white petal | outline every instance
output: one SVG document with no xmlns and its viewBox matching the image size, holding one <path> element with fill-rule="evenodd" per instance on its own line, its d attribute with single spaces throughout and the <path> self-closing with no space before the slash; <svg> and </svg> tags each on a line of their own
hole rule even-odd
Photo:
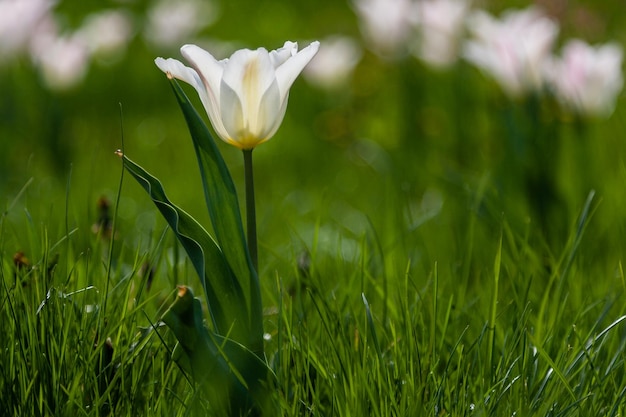
<svg viewBox="0 0 626 417">
<path fill-rule="evenodd" d="M 226 129 L 232 134 L 236 131 L 238 136 L 254 135 L 264 130 L 264 124 L 266 120 L 266 115 L 259 112 L 262 99 L 275 81 L 275 72 L 267 50 L 260 48 L 255 51 L 247 50 L 241 50 L 234 53 L 226 65 L 222 82 L 222 92 L 229 92 L 226 96 L 221 97 L 220 105 Z M 224 116 L 231 111 L 236 112 L 241 111 L 241 115 L 236 114 Z M 236 97 L 230 94 L 230 89 L 234 92 Z"/>
<path fill-rule="evenodd" d="M 305 48 L 289 59 L 276 69 L 276 78 L 281 96 L 281 103 L 287 100 L 288 93 L 290 88 L 297 77 L 316 54 L 319 48 L 319 42 L 315 41 Z"/>
<path fill-rule="evenodd" d="M 298 47 L 297 43 L 289 41 L 287 41 L 282 48 L 275 50 L 270 52 L 270 58 L 275 69 L 297 53 Z"/>
<path fill-rule="evenodd" d="M 210 91 L 208 91 L 202 79 L 194 69 L 186 66 L 179 61 L 171 58 L 165 59 L 159 57 L 155 59 L 156 65 L 164 72 L 170 76 L 186 82 L 195 88 L 208 115 L 217 132 L 218 128 L 214 120 L 212 114 L 219 115 L 219 109 L 215 109 L 211 99 Z M 219 116 L 217 116 L 218 121 L 219 123 Z"/>
<path fill-rule="evenodd" d="M 159 57 L 155 59 L 155 63 L 159 69 L 160 69 L 169 76 L 186 82 L 198 90 L 198 87 L 204 88 L 204 87 L 200 78 L 195 70 L 186 66 L 178 60 L 170 58 L 166 59 Z"/>
<path fill-rule="evenodd" d="M 258 143 L 261 143 L 267 140 L 273 136 L 276 132 L 280 126 L 284 118 L 286 111 L 288 100 L 288 95 L 280 102 L 280 107 L 273 107 L 275 112 L 273 116 L 275 117 L 275 121 L 271 128 L 265 135 L 265 139 L 264 139 Z M 278 88 L 275 89 L 278 90 Z"/>
<path fill-rule="evenodd" d="M 196 70 L 208 88 L 217 94 L 219 94 L 219 87 L 224 69 L 225 63 L 228 60 L 217 61 L 210 53 L 195 45 L 188 44 L 181 47 L 181 53 Z"/>
<path fill-rule="evenodd" d="M 184 45 L 181 49 L 181 53 L 190 63 L 194 67 L 203 83 L 207 92 L 207 102 L 203 103 L 213 126 L 217 133 L 222 139 L 226 140 L 227 133 L 221 118 L 220 99 L 220 87 L 225 65 L 228 60 L 217 61 L 210 53 L 195 45 Z"/>
<path fill-rule="evenodd" d="M 258 138 L 264 140 L 271 137 L 276 131 L 280 125 L 284 116 L 284 111 L 281 107 L 281 97 L 276 78 L 264 94 L 259 104 L 258 115 L 258 122 L 257 126 L 250 126 L 252 133 Z"/>
<path fill-rule="evenodd" d="M 243 129 L 244 123 L 243 110 L 241 101 L 235 90 L 225 83 L 222 83 L 220 91 L 220 97 L 228 106 L 226 111 L 222 112 L 221 116 L 222 120 L 221 121 L 224 134 L 220 135 L 224 141 L 243 149 L 239 142 L 243 136 L 249 136 Z"/>
</svg>

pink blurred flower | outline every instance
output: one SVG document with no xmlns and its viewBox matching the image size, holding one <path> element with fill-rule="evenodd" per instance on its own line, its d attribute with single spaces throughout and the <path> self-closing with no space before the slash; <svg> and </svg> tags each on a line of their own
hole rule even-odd
<svg viewBox="0 0 626 417">
<path fill-rule="evenodd" d="M 471 14 L 468 23 L 469 29 L 475 39 L 466 42 L 463 54 L 466 59 L 494 77 L 507 93 L 513 96 L 518 96 L 531 91 L 540 91 L 545 84 L 543 68 L 551 52 L 559 29 L 557 24 L 542 14 L 535 6 L 523 10 L 509 11 L 504 13 L 501 19 L 497 19 L 483 11 L 478 11 Z"/>
<path fill-rule="evenodd" d="M 418 3 L 419 13 L 417 23 L 417 27 L 419 34 L 419 41 L 415 54 L 429 65 L 439 68 L 445 68 L 455 63 L 458 57 L 460 40 L 464 27 L 465 20 L 470 10 L 469 0 L 423 0 Z"/>
<path fill-rule="evenodd" d="M 408 44 L 413 31 L 413 26 L 417 18 L 417 3 L 413 0 L 353 0 L 353 5 L 358 16 L 362 34 L 369 48 L 384 58 L 395 58 L 404 54 L 408 49 Z"/>
<path fill-rule="evenodd" d="M 554 58 L 546 67 L 547 76 L 556 95 L 563 104 L 582 114 L 595 116 L 610 115 L 614 108 L 616 98 L 623 86 L 622 62 L 623 58 L 623 50 L 618 44 L 610 43 L 594 47 L 580 40 L 575 39 L 568 42 L 563 48 L 561 58 Z"/>
</svg>

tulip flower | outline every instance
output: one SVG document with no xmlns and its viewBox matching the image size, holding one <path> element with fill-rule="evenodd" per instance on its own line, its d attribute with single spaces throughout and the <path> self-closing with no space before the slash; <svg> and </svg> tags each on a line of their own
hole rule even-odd
<svg viewBox="0 0 626 417">
<path fill-rule="evenodd" d="M 15 55 L 22 52 L 27 49 L 32 40 L 33 36 L 41 25 L 48 23 L 51 19 L 50 9 L 54 6 L 54 0 L 6 0 L 0 2 L 0 64 L 3 64 Z"/>
<path fill-rule="evenodd" d="M 534 7 L 525 9 L 505 12 L 501 19 L 497 19 L 482 11 L 475 12 L 469 17 L 468 26 L 470 31 L 474 35 L 474 39 L 466 43 L 464 53 L 466 59 L 494 77 L 507 93 L 513 96 L 519 96 L 529 92 L 535 92 L 541 90 L 545 83 L 543 67 L 550 54 L 559 30 L 558 25 Z"/>
<path fill-rule="evenodd" d="M 106 10 L 88 16 L 83 23 L 81 27 L 77 32 L 77 35 L 83 38 L 88 48 L 91 55 L 101 58 L 110 59 L 119 56 L 126 48 L 133 34 L 133 23 L 130 16 L 126 13 L 120 10 Z"/>
<path fill-rule="evenodd" d="M 186 39 L 195 38 L 200 31 L 212 25 L 219 16 L 219 12 L 217 2 L 213 0 L 159 0 L 152 2 L 146 13 L 146 22 L 144 36 L 151 45 L 158 48 L 171 48 L 182 43 Z"/>
<path fill-rule="evenodd" d="M 615 105 L 616 98 L 623 86 L 622 62 L 623 54 L 622 47 L 614 43 L 610 43 L 594 47 L 580 40 L 571 40 L 563 47 L 562 58 L 556 58 L 546 66 L 547 77 L 556 96 L 562 103 L 580 114 L 594 116 L 610 115 Z"/>
<path fill-rule="evenodd" d="M 369 48 L 383 58 L 388 59 L 396 59 L 403 56 L 408 48 L 413 30 L 413 26 L 417 18 L 418 8 L 416 0 L 353 0 L 352 4 L 358 18 L 362 34 Z"/>
<path fill-rule="evenodd" d="M 256 221 L 254 197 L 252 151 L 255 147 L 271 138 L 280 126 L 285 114 L 290 88 L 297 77 L 316 54 L 319 48 L 319 42 L 315 41 L 299 52 L 297 43 L 287 41 L 282 48 L 269 52 L 264 47 L 254 50 L 244 49 L 236 51 L 229 59 L 217 60 L 208 52 L 195 45 L 186 45 L 181 48 L 181 53 L 191 64 L 191 68 L 174 59 L 157 58 L 154 63 L 171 78 L 181 79 L 194 87 L 198 93 L 216 133 L 222 140 L 243 150 L 245 178 L 248 248 L 254 268 L 258 269 L 257 254 Z"/>
<path fill-rule="evenodd" d="M 33 61 L 38 67 L 43 79 L 47 86 L 53 89 L 60 90 L 70 89 L 82 81 L 88 70 L 90 59 L 89 49 L 85 40 L 77 34 L 73 34 L 68 36 L 59 36 L 53 33 L 45 33 L 41 32 L 36 35 L 37 38 L 31 48 L 31 54 Z"/>
<path fill-rule="evenodd" d="M 284 117 L 290 88 L 297 77 L 308 63 L 315 55 L 319 47 L 319 42 L 314 42 L 299 52 L 297 44 L 293 42 L 286 42 L 282 48 L 269 52 L 263 48 L 252 50 L 244 49 L 237 51 L 228 59 L 218 61 L 208 52 L 195 45 L 186 45 L 181 48 L 181 54 L 191 63 L 191 68 L 174 59 L 157 58 L 155 62 L 159 68 L 170 76 L 187 82 L 196 89 L 206 110 L 216 133 L 222 140 L 243 150 L 249 150 L 270 139 L 278 129 Z"/>
<path fill-rule="evenodd" d="M 447 68 L 457 61 L 459 45 L 464 26 L 465 20 L 470 10 L 469 0 L 424 0 L 418 3 L 419 13 L 416 25 L 420 37 L 415 54 L 427 64 L 436 68 Z"/>
<path fill-rule="evenodd" d="M 303 74 L 308 81 L 315 85 L 326 89 L 331 90 L 341 87 L 345 87 L 354 69 L 361 58 L 362 51 L 357 42 L 348 37 L 340 36 L 332 36 L 323 40 L 323 46 L 319 52 L 305 69 Z"/>
</svg>

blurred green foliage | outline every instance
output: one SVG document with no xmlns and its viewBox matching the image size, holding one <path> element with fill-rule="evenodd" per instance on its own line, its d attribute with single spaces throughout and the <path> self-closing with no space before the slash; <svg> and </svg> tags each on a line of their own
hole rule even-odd
<svg viewBox="0 0 626 417">
<path fill-rule="evenodd" d="M 323 92 L 299 79 L 292 91 L 286 119 L 275 138 L 255 151 L 261 243 L 267 266 L 275 256 L 286 262 L 288 248 L 310 245 L 312 225 L 320 221 L 341 232 L 358 236 L 372 227 L 380 234 L 406 233 L 406 225 L 388 225 L 389 212 L 398 212 L 399 221 L 413 216 L 429 195 L 442 200 L 444 216 L 437 217 L 459 235 L 468 211 L 476 208 L 476 200 L 488 199 L 490 221 L 496 226 L 502 216 L 523 225 L 527 220 L 527 195 L 509 185 L 508 138 L 532 124 L 523 102 L 509 100 L 491 80 L 463 61 L 449 71 L 435 72 L 411 57 L 395 62 L 385 62 L 366 51 L 349 84 L 339 91 Z M 112 62 L 92 62 L 86 80 L 69 91 L 55 92 L 46 88 L 26 57 L 0 69 L 0 194 L 7 205 L 29 178 L 35 179 L 25 194 L 24 205 L 51 221 L 62 216 L 68 191 L 70 221 L 86 226 L 95 220 L 95 202 L 100 195 L 115 196 L 121 163 L 113 154 L 124 136 L 126 151 L 162 179 L 172 198 L 206 223 L 197 191 L 200 185 L 184 123 L 163 74 L 153 64 L 154 56 L 179 57 L 177 50 L 154 50 L 138 31 L 122 57 Z M 596 189 L 601 203 L 595 220 L 593 249 L 602 257 L 621 254 L 623 167 L 623 106 L 620 99 L 612 118 L 584 123 L 584 133 L 574 119 L 560 112 L 554 103 L 542 102 L 539 110 L 544 121 L 553 126 L 554 174 L 565 209 L 560 214 L 566 227 L 571 227 L 590 188 Z M 249 47 L 279 47 L 286 38 L 305 42 L 336 33 L 359 37 L 357 20 L 348 2 L 310 2 L 238 1 L 219 3 L 219 19 L 197 36 L 201 39 L 218 39 Z M 624 40 L 618 6 L 588 2 L 557 2 L 539 2 L 560 19 L 565 36 L 587 36 L 593 41 Z M 120 210 L 122 228 L 130 235 L 159 227 L 155 216 L 144 214 L 150 204 L 131 182 L 124 185 Z M 129 9 L 137 23 L 143 21 L 149 1 L 95 3 L 70 1 L 59 3 L 55 11 L 70 28 L 85 16 L 105 7 Z M 238 151 L 221 146 L 237 183 L 242 184 L 242 163 Z M 481 4 L 494 12 L 510 6 L 526 6 L 525 2 Z M 613 268 L 614 259 L 605 265 Z"/>
</svg>

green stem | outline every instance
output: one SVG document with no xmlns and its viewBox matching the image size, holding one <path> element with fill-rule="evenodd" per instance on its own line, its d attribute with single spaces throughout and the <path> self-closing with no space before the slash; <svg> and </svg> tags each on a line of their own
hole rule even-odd
<svg viewBox="0 0 626 417">
<path fill-rule="evenodd" d="M 256 215 L 254 189 L 252 153 L 252 149 L 243 149 L 244 161 L 245 184 L 246 204 L 247 236 L 248 248 L 254 269 L 258 271 L 258 266 L 256 220 Z"/>
</svg>

